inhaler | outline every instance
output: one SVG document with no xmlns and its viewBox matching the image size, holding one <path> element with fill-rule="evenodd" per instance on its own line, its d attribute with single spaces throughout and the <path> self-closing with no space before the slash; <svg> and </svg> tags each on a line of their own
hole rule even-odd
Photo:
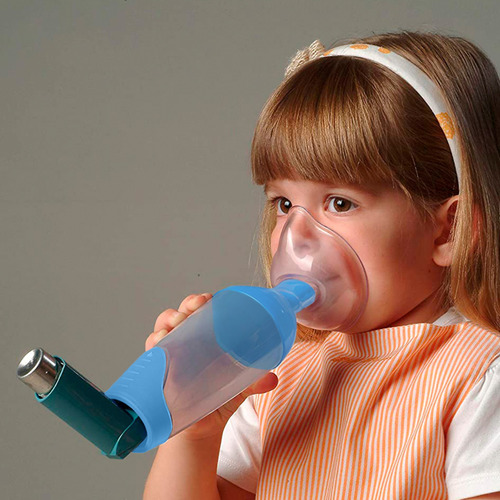
<svg viewBox="0 0 500 500">
<path fill-rule="evenodd" d="M 357 254 L 341 236 L 319 222 L 303 207 L 295 206 L 289 211 L 271 267 L 271 288 L 244 286 L 231 286 L 221 290 L 149 350 L 142 354 L 107 391 L 103 392 L 58 356 L 52 356 L 41 349 L 34 349 L 24 356 L 18 367 L 18 377 L 35 391 L 36 400 L 43 404 L 99 448 L 103 454 L 111 458 L 124 458 L 131 452 L 147 452 L 217 409 L 281 363 L 291 349 L 295 339 L 297 323 L 320 330 L 346 330 L 355 324 L 366 307 L 368 288 L 365 270 Z"/>
</svg>

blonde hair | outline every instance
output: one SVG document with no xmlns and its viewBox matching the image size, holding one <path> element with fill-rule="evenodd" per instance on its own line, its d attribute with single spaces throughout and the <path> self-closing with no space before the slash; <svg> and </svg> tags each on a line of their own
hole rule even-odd
<svg viewBox="0 0 500 500">
<path fill-rule="evenodd" d="M 458 192 L 458 182 L 450 150 L 443 130 L 427 104 L 409 84 L 392 71 L 372 61 L 347 56 L 318 58 L 326 49 L 316 40 L 309 48 L 299 51 L 288 67 L 284 80 L 266 102 L 256 126 L 251 149 L 252 174 L 255 183 L 260 185 L 274 179 L 286 178 L 333 182 L 363 183 L 369 181 L 390 183 L 403 191 L 423 214 L 431 219 L 435 208 Z M 460 196 L 452 233 L 453 257 L 443 288 L 442 303 L 452 303 L 467 317 L 480 325 L 500 331 L 500 82 L 493 64 L 479 48 L 464 38 L 442 34 L 404 31 L 342 41 L 334 45 L 361 43 L 377 45 L 392 50 L 417 65 L 437 84 L 452 111 L 462 159 Z M 268 203 L 263 209 L 260 228 L 259 252 L 266 283 L 270 287 L 270 234 L 276 222 L 273 208 Z M 298 332 L 299 339 L 320 339 L 324 333 L 300 326 Z"/>
</svg>

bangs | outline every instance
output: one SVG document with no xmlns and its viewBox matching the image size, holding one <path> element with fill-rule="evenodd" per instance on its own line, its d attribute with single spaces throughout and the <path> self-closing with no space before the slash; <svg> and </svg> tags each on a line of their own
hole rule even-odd
<svg viewBox="0 0 500 500">
<path fill-rule="evenodd" d="M 251 155 L 252 171 L 254 182 L 260 185 L 279 178 L 301 179 L 337 183 L 391 182 L 402 185 L 403 165 L 415 172 L 415 162 L 407 136 L 414 137 L 418 134 L 406 128 L 412 117 L 405 103 L 409 97 L 422 101 L 415 104 L 426 107 L 425 103 L 407 83 L 389 70 L 372 62 L 353 57 L 335 56 L 309 61 L 280 85 L 268 100 L 259 118 L 253 138 Z M 431 120 L 435 120 L 431 112 Z"/>
</svg>

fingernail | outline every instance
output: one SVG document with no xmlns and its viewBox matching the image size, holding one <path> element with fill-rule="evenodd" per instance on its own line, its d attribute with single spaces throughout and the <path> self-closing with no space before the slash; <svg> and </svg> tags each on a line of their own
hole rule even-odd
<svg viewBox="0 0 500 500">
<path fill-rule="evenodd" d="M 159 339 L 163 337 L 167 334 L 167 330 L 165 329 L 163 329 L 161 330 L 156 333 L 156 337 Z"/>
</svg>

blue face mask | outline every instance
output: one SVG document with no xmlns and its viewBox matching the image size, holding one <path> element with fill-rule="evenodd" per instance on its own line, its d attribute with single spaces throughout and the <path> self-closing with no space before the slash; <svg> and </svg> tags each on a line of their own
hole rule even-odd
<svg viewBox="0 0 500 500">
<path fill-rule="evenodd" d="M 365 270 L 359 257 L 349 244 L 337 233 L 320 223 L 302 206 L 293 206 L 288 213 L 287 220 L 282 230 L 277 251 L 273 258 L 271 269 L 271 280 L 273 288 L 285 279 L 297 279 L 307 282 L 315 289 L 316 297 L 315 302 L 297 314 L 297 321 L 304 326 L 320 330 L 347 330 L 356 323 L 364 311 L 368 296 L 368 284 Z"/>
</svg>

